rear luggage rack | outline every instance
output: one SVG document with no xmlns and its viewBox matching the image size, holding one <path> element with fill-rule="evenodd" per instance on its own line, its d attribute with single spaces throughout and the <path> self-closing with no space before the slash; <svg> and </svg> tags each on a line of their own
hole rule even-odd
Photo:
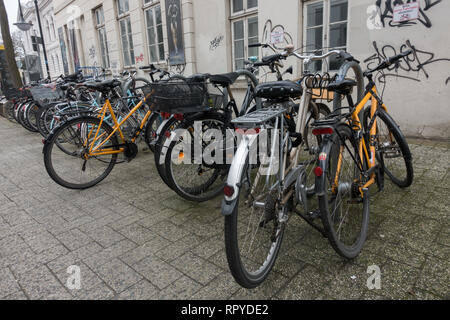
<svg viewBox="0 0 450 320">
<path fill-rule="evenodd" d="M 286 108 L 279 108 L 275 109 L 271 108 L 267 108 L 265 109 L 257 110 L 237 118 L 231 121 L 237 128 L 248 129 L 259 127 L 282 114 L 286 112 Z"/>
</svg>

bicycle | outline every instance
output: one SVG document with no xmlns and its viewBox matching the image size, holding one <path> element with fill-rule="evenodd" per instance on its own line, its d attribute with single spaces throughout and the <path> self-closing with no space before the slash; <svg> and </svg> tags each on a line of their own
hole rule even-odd
<svg viewBox="0 0 450 320">
<path fill-rule="evenodd" d="M 308 200 L 314 193 L 314 187 L 308 177 L 313 169 L 321 142 L 319 137 L 314 144 L 304 148 L 309 126 L 316 119 L 307 117 L 313 92 L 316 76 L 308 73 L 308 65 L 313 61 L 322 60 L 332 55 L 338 55 L 345 59 L 349 59 L 343 51 L 334 50 L 322 55 L 309 54 L 303 55 L 296 52 L 292 46 L 288 46 L 277 57 L 285 59 L 292 55 L 303 61 L 304 72 L 301 84 L 290 81 L 278 81 L 259 85 L 255 90 L 255 95 L 267 101 L 264 108 L 233 120 L 236 127 L 247 130 L 248 134 L 244 134 L 231 165 L 224 191 L 224 198 L 221 211 L 225 218 L 224 225 L 226 256 L 230 270 L 237 283 L 246 288 L 253 288 L 264 282 L 276 260 L 291 210 L 315 227 L 312 221 L 319 211 L 311 209 L 315 204 Z M 268 137 L 263 143 L 267 148 L 266 153 L 259 153 L 255 158 L 250 152 L 258 142 L 259 137 Z M 331 81 L 331 77 L 321 77 L 321 85 Z M 294 100 L 299 98 L 300 102 L 297 111 Z M 295 208 L 303 207 L 304 213 Z"/>
<path fill-rule="evenodd" d="M 233 73 L 216 75 L 204 74 L 199 74 L 180 80 L 181 85 L 191 86 L 195 87 L 201 85 L 208 87 L 211 108 L 204 109 L 180 108 L 176 106 L 185 98 L 175 92 L 165 98 L 174 102 L 174 108 L 167 103 L 169 108 L 161 108 L 161 112 L 173 114 L 170 118 L 165 121 L 158 131 L 159 136 L 155 150 L 155 162 L 161 177 L 165 183 L 182 197 L 188 200 L 200 202 L 208 200 L 218 195 L 222 191 L 224 179 L 228 170 L 226 164 L 198 162 L 194 161 L 192 152 L 191 158 L 184 158 L 184 154 L 178 150 L 179 145 L 189 143 L 193 146 L 194 141 L 210 129 L 215 129 L 220 131 L 223 137 L 227 135 L 227 131 L 233 130 L 230 126 L 231 114 L 239 114 L 257 106 L 258 102 L 253 99 L 252 91 L 257 81 L 253 74 L 246 70 L 240 70 Z M 243 105 L 239 112 L 230 86 L 241 76 L 245 76 L 248 82 L 247 90 Z M 189 134 L 182 136 L 177 136 L 174 129 L 180 129 Z M 196 132 L 194 128 L 195 123 L 201 123 L 201 133 Z M 201 147 L 203 151 L 209 143 Z M 193 136 L 198 133 L 200 136 Z"/>
<path fill-rule="evenodd" d="M 150 95 L 145 97 L 119 122 L 110 101 L 117 87 L 123 84 L 119 81 L 114 79 L 101 82 L 85 83 L 87 88 L 101 92 L 105 98 L 105 102 L 97 116 L 82 116 L 69 119 L 54 130 L 44 142 L 44 163 L 49 176 L 57 183 L 67 188 L 74 189 L 84 189 L 89 188 L 97 184 L 107 177 L 115 165 L 119 154 L 124 154 L 128 162 L 136 157 L 138 149 L 135 143 L 152 113 L 149 109 L 140 124 L 129 137 L 125 137 L 122 127 L 139 109 L 143 107 Z M 112 118 L 113 126 L 109 125 L 105 120 L 108 115 Z"/>
<path fill-rule="evenodd" d="M 364 98 L 355 105 L 350 93 L 356 82 L 349 80 L 342 80 L 329 84 L 328 89 L 334 91 L 347 97 L 348 106 L 340 109 L 349 109 L 348 113 L 343 114 L 333 113 L 329 118 L 315 123 L 313 133 L 324 136 L 323 143 L 315 170 L 316 178 L 316 188 L 322 220 L 327 238 L 337 253 L 348 259 L 356 257 L 361 250 L 366 240 L 369 220 L 369 187 L 377 183 L 378 191 L 382 191 L 384 187 L 384 173 L 388 175 L 393 183 L 404 189 L 413 183 L 413 175 L 412 156 L 408 145 L 399 127 L 388 113 L 387 108 L 378 94 L 376 84 L 373 79 L 373 73 L 385 69 L 413 52 L 410 50 L 387 59 L 373 69 L 367 71 L 363 74 L 368 80 Z M 397 165 L 387 164 L 388 160 L 401 159 Z M 365 105 L 370 101 L 370 107 Z M 360 119 L 361 114 L 364 118 Z"/>
</svg>

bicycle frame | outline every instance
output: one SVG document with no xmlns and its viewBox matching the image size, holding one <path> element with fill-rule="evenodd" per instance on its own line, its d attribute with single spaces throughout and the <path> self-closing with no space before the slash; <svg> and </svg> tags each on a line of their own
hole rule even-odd
<svg viewBox="0 0 450 320">
<path fill-rule="evenodd" d="M 359 139 L 358 152 L 358 159 L 360 162 L 358 165 L 362 163 L 362 159 L 366 159 L 368 166 L 367 172 L 370 172 L 370 178 L 360 189 L 361 196 L 364 196 L 363 190 L 373 185 L 376 181 L 376 177 L 374 168 L 376 167 L 376 158 L 375 141 L 377 134 L 377 126 L 376 113 L 379 107 L 383 108 L 387 113 L 387 108 L 377 94 L 377 89 L 375 84 L 371 81 L 367 87 L 366 93 L 364 97 L 357 105 L 351 114 L 352 120 L 352 130 L 356 132 L 361 132 L 363 129 L 360 118 L 360 115 L 368 102 L 371 101 L 370 112 L 369 141 L 369 145 L 368 147 L 364 138 Z M 335 181 L 337 181 L 340 173 L 342 159 L 341 154 L 338 160 Z M 362 166 L 359 170 L 363 171 Z M 332 188 L 336 188 L 335 184 Z"/>
<path fill-rule="evenodd" d="M 93 139 L 89 146 L 89 151 L 87 155 L 89 157 L 93 157 L 101 155 L 119 154 L 125 151 L 123 147 L 118 150 L 107 150 L 117 146 L 109 146 L 103 149 L 100 149 L 103 145 L 109 141 L 113 135 L 115 135 L 117 131 L 123 143 L 126 143 L 126 140 L 122 131 L 121 127 L 133 114 L 139 110 L 146 101 L 150 95 L 148 95 L 135 106 L 120 122 L 118 121 L 111 104 L 109 98 L 107 98 L 100 112 L 99 119 L 100 117 L 100 123 L 92 139 Z M 95 145 L 97 141 L 107 135 L 104 133 L 99 136 L 99 132 L 108 110 L 114 123 L 112 133 L 109 134 L 109 136 L 97 145 Z M 132 143 L 134 143 L 147 122 L 152 112 L 153 111 L 149 110 L 144 117 L 140 124 L 139 128 L 131 140 Z M 95 128 L 92 128 L 88 134 L 85 142 L 90 141 L 91 136 Z"/>
</svg>

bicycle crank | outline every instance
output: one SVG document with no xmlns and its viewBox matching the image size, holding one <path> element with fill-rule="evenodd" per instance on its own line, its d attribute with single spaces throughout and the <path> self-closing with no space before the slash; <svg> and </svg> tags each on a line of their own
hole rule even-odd
<svg viewBox="0 0 450 320">
<path fill-rule="evenodd" d="M 136 157 L 138 153 L 138 148 L 136 144 L 131 142 L 126 142 L 125 145 L 125 149 L 124 154 L 127 159 L 128 163 L 130 161 Z"/>
</svg>

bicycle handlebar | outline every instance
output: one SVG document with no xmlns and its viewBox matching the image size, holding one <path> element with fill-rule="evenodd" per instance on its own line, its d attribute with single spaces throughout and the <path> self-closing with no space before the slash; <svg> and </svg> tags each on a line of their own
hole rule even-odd
<svg viewBox="0 0 450 320">
<path fill-rule="evenodd" d="M 384 69 L 388 68 L 389 67 L 398 61 L 414 52 L 412 49 L 410 49 L 402 53 L 396 55 L 392 57 L 387 58 L 381 62 L 378 66 L 373 69 L 370 69 L 365 72 L 365 75 Z"/>
</svg>

